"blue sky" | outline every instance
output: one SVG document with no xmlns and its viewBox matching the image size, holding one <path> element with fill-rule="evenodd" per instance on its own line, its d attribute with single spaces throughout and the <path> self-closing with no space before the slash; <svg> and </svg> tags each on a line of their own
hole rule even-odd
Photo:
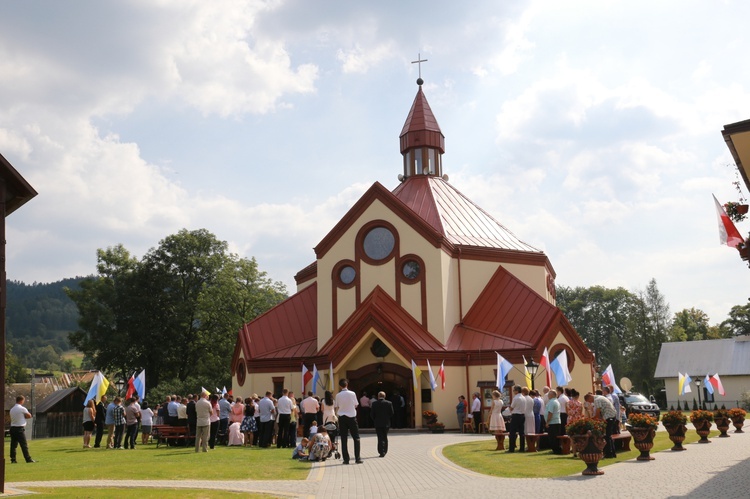
<svg viewBox="0 0 750 499">
<path fill-rule="evenodd" d="M 313 248 L 373 181 L 394 189 L 402 168 L 398 137 L 417 89 L 417 53 L 429 61 L 422 66 L 424 90 L 446 138 L 444 169 L 455 186 L 528 243 L 547 252 L 562 285 L 643 288 L 654 277 L 674 312 L 691 307 L 702 308 L 715 324 L 750 296 L 748 270 L 733 249 L 720 246 L 711 192 L 722 202 L 735 199 L 733 162 L 720 133 L 723 125 L 750 118 L 749 68 L 744 57 L 750 42 L 746 27 L 750 4 L 741 1 L 585 2 L 461 2 L 163 1 L 3 2 L 0 6 L 0 151 L 38 191 L 40 195 L 8 219 L 7 277 L 28 282 L 46 282 L 95 272 L 96 249 L 122 243 L 139 258 L 164 237 L 181 229 L 208 228 L 241 256 L 256 257 L 262 269 L 294 290 L 293 274 L 314 260 Z"/>
</svg>

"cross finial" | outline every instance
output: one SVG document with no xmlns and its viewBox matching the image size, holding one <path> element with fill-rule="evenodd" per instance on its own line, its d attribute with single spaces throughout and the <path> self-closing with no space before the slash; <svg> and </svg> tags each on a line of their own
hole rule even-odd
<svg viewBox="0 0 750 499">
<path fill-rule="evenodd" d="M 421 77 L 421 63 L 423 62 L 427 62 L 427 59 L 421 59 L 421 53 L 418 53 L 418 60 L 412 62 L 413 65 L 414 63 L 418 64 L 419 77 L 417 81 L 417 84 L 421 86 L 423 84 L 423 80 Z"/>
</svg>

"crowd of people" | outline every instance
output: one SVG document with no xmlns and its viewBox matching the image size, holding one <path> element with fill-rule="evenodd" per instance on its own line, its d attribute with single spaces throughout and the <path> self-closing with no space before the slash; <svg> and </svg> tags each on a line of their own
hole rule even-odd
<svg viewBox="0 0 750 499">
<path fill-rule="evenodd" d="M 337 452 L 336 437 L 341 436 L 341 452 L 344 464 L 349 464 L 348 436 L 352 437 L 355 463 L 361 464 L 359 428 L 360 424 L 375 427 L 378 438 L 378 453 L 383 458 L 388 450 L 387 433 L 398 413 L 382 391 L 372 400 L 365 393 L 359 398 L 349 389 L 347 380 L 341 379 L 339 392 L 335 395 L 327 390 L 321 399 L 310 392 L 303 398 L 297 399 L 292 391 L 284 389 L 278 399 L 268 390 L 262 398 L 255 393 L 245 399 L 229 394 L 170 395 L 153 409 L 136 394 L 124 399 L 118 396 L 110 402 L 105 394 L 98 403 L 91 399 L 83 410 L 83 448 L 135 449 L 139 427 L 141 432 L 141 444 L 147 443 L 151 437 L 154 426 L 161 425 L 186 428 L 183 443 L 195 446 L 195 452 L 213 450 L 216 445 L 291 448 L 295 457 L 319 460 Z M 303 440 L 298 444 L 298 428 L 301 424 Z M 167 437 L 167 444 L 177 444 L 177 440 Z M 18 437 L 25 455 L 29 451 Z M 102 444 L 106 428 L 107 440 Z M 326 455 L 322 455 L 322 448 L 327 448 Z"/>
<path fill-rule="evenodd" d="M 509 445 L 507 452 L 525 451 L 526 435 L 535 435 L 547 434 L 548 444 L 554 454 L 562 454 L 559 436 L 565 435 L 565 426 L 584 418 L 593 418 L 606 421 L 604 458 L 612 458 L 617 456 L 612 435 L 618 434 L 624 421 L 625 408 L 621 406 L 619 399 L 613 387 L 605 386 L 594 393 L 587 393 L 581 402 L 579 392 L 572 388 L 557 387 L 553 390 L 545 386 L 541 392 L 516 385 L 512 389 L 512 397 L 509 404 L 505 404 L 501 392 L 497 390 L 493 391 L 488 417 L 488 431 L 495 436 L 497 443 L 496 450 L 502 450 L 504 435 L 509 434 Z M 473 422 L 475 432 L 479 434 L 482 414 L 482 404 L 480 392 L 474 392 L 471 409 L 467 410 L 467 401 L 463 395 L 459 396 L 456 412 L 460 428 L 467 421 Z"/>
</svg>

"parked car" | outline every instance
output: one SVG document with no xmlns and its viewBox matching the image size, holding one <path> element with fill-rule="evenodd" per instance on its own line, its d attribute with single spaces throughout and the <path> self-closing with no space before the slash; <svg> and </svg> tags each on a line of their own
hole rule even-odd
<svg viewBox="0 0 750 499">
<path fill-rule="evenodd" d="M 647 414 L 659 419 L 660 415 L 660 409 L 658 405 L 641 394 L 633 392 L 619 394 L 620 404 L 625 407 L 628 416 L 632 413 L 638 413 Z"/>
</svg>

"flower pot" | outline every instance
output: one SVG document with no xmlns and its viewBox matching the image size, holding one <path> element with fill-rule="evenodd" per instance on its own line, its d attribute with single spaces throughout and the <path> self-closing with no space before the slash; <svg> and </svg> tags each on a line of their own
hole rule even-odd
<svg viewBox="0 0 750 499">
<path fill-rule="evenodd" d="M 737 204 L 736 206 L 735 204 L 735 209 L 738 214 L 747 214 L 748 212 L 749 205 L 745 204 Z"/>
<path fill-rule="evenodd" d="M 693 423 L 695 427 L 697 434 L 701 437 L 698 443 L 712 443 L 707 437 L 709 435 L 711 426 L 712 425 L 711 421 L 702 421 Z"/>
<path fill-rule="evenodd" d="M 720 433 L 719 438 L 728 438 L 729 436 L 727 432 L 729 428 L 729 418 L 721 417 L 715 417 L 714 421 Z"/>
<path fill-rule="evenodd" d="M 745 421 L 745 417 L 743 416 L 736 416 L 732 418 L 732 423 L 735 428 L 735 432 L 733 433 L 745 433 L 742 429 L 744 425 Z"/>
<path fill-rule="evenodd" d="M 655 433 L 654 428 L 634 427 L 630 427 L 629 430 L 633 438 L 635 447 L 642 453 L 637 458 L 638 461 L 648 461 L 656 459 L 650 455 L 650 451 L 654 444 L 653 440 Z"/>
<path fill-rule="evenodd" d="M 685 438 L 687 427 L 683 424 L 680 425 L 672 426 L 667 426 L 666 429 L 669 435 L 670 440 L 675 444 L 671 449 L 673 451 L 683 451 L 687 449 L 681 445 Z"/>
<path fill-rule="evenodd" d="M 593 436 L 590 431 L 585 435 L 570 435 L 573 448 L 578 454 L 582 461 L 588 466 L 582 473 L 582 475 L 601 475 L 605 472 L 598 469 L 598 463 L 603 457 L 603 449 L 606 443 L 603 437 L 599 436 Z"/>
</svg>

